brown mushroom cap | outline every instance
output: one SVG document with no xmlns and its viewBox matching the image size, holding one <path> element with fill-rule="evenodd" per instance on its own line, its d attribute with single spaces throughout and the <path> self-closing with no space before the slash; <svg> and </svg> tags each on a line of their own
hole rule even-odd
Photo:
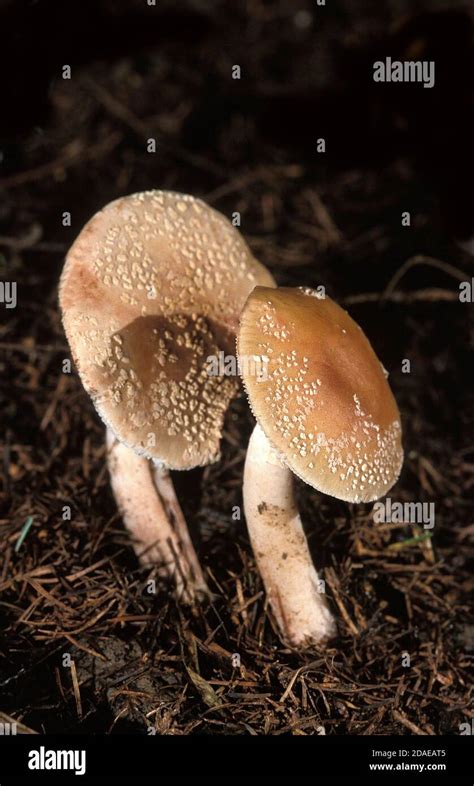
<svg viewBox="0 0 474 786">
<path fill-rule="evenodd" d="M 383 495 L 397 480 L 403 460 L 400 415 L 386 378 L 386 373 L 361 329 L 342 308 L 329 298 L 320 299 L 311 289 L 269 288 L 259 286 L 251 293 L 243 310 L 238 338 L 238 351 L 244 383 L 252 409 L 268 440 L 291 470 L 309 484 L 322 492 L 350 502 L 372 501 Z M 242 362 L 242 357 L 263 356 L 267 359 L 265 376 L 259 378 L 249 372 L 250 366 Z"/>
<path fill-rule="evenodd" d="M 198 199 L 172 192 L 151 191 L 131 195 L 110 203 L 87 223 L 68 253 L 60 284 L 59 297 L 65 330 L 81 379 L 103 420 L 111 427 L 119 440 L 145 456 L 161 461 L 171 468 L 183 469 L 209 463 L 217 459 L 224 415 L 229 402 L 236 391 L 235 378 L 208 375 L 207 356 L 234 351 L 233 340 L 244 301 L 256 284 L 273 285 L 272 276 L 255 260 L 243 239 L 226 218 Z"/>
</svg>

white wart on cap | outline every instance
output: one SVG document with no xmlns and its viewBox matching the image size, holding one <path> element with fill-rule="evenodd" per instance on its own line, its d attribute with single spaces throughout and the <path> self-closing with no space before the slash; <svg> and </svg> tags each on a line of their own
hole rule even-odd
<svg viewBox="0 0 474 786">
<path fill-rule="evenodd" d="M 263 379 L 252 375 L 243 363 L 242 375 L 252 409 L 269 442 L 292 471 L 310 485 L 326 494 L 351 502 L 368 502 L 383 496 L 398 479 L 403 459 L 400 416 L 383 368 L 364 333 L 345 311 L 329 298 L 320 299 L 311 289 L 269 288 L 259 286 L 251 293 L 243 310 L 238 340 L 238 356 L 265 356 L 267 365 Z"/>
<path fill-rule="evenodd" d="M 243 239 L 226 218 L 200 200 L 173 192 L 153 191 L 135 194 L 110 203 L 89 221 L 69 251 L 61 279 L 59 296 L 65 330 L 83 383 L 103 420 L 110 426 L 121 442 L 147 457 L 162 461 L 171 469 L 185 469 L 214 461 L 218 456 L 224 414 L 237 386 L 231 377 L 209 375 L 206 360 L 222 351 L 231 352 L 240 313 L 247 296 L 257 283 L 271 287 L 274 279 L 254 258 Z"/>
</svg>

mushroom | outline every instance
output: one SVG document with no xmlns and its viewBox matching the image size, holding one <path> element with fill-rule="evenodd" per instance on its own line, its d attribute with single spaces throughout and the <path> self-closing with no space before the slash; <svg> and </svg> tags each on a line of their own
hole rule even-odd
<svg viewBox="0 0 474 786">
<path fill-rule="evenodd" d="M 257 283 L 273 286 L 273 278 L 254 258 L 243 239 L 226 218 L 197 198 L 168 191 L 149 191 L 128 196 L 110 203 L 87 223 L 69 251 L 61 277 L 59 297 L 65 330 L 82 383 L 108 429 L 108 463 L 113 492 L 142 564 L 157 566 L 160 574 L 175 577 L 178 596 L 190 602 L 208 590 L 168 471 L 207 465 L 218 459 L 225 410 L 237 390 L 237 379 L 208 374 L 207 359 L 224 350 L 233 353 L 239 314 L 248 295 Z"/>
<path fill-rule="evenodd" d="M 387 374 L 361 329 L 342 308 L 329 298 L 322 298 L 310 288 L 270 288 L 258 286 L 250 294 L 242 312 L 238 341 L 238 357 L 257 356 L 266 357 L 266 375 L 259 378 L 250 372 L 247 364 L 241 364 L 241 374 L 257 424 L 250 440 L 245 464 L 243 493 L 245 514 L 252 544 L 270 604 L 284 640 L 296 647 L 325 641 L 335 633 L 335 625 L 325 601 L 324 588 L 313 565 L 295 501 L 291 472 L 319 491 L 351 503 L 368 502 L 383 496 L 397 480 L 403 461 L 400 414 L 387 381 Z"/>
</svg>

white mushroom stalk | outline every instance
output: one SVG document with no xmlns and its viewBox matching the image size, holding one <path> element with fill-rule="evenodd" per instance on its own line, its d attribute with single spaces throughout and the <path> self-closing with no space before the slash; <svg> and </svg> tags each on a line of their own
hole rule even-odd
<svg viewBox="0 0 474 786">
<path fill-rule="evenodd" d="M 112 490 L 124 523 L 131 535 L 135 552 L 142 566 L 156 567 L 159 577 L 174 580 L 176 597 L 183 602 L 191 604 L 210 595 L 168 471 L 164 468 L 155 468 L 151 461 L 137 454 L 118 440 L 111 430 L 107 428 L 107 458 Z"/>
<path fill-rule="evenodd" d="M 327 606 L 324 591 L 324 583 L 319 579 L 311 557 L 294 496 L 292 472 L 278 460 L 261 428 L 257 424 L 250 439 L 245 464 L 243 493 L 245 515 L 249 533 L 258 568 L 265 586 L 270 605 L 284 639 L 294 646 L 325 641 L 335 633 L 334 620 Z"/>
</svg>

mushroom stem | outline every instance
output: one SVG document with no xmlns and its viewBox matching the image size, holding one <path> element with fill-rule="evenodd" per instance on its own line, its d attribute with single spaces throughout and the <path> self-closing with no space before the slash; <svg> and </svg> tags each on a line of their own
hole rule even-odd
<svg viewBox="0 0 474 786">
<path fill-rule="evenodd" d="M 245 515 L 252 545 L 269 601 L 283 637 L 287 642 L 295 646 L 315 644 L 335 634 L 335 626 L 333 618 L 327 607 L 323 591 L 324 583 L 320 581 L 313 564 L 294 497 L 292 473 L 288 468 L 281 464 L 259 425 L 256 425 L 249 442 L 245 465 L 243 493 Z"/>
<path fill-rule="evenodd" d="M 210 594 L 208 589 L 169 475 L 165 470 L 155 468 L 150 461 L 118 441 L 111 430 L 107 428 L 107 458 L 112 490 L 125 525 L 132 536 L 134 549 L 142 566 L 157 566 L 159 576 L 173 579 L 176 585 L 176 596 L 182 601 L 192 604 L 201 597 Z"/>
<path fill-rule="evenodd" d="M 210 596 L 211 594 L 204 577 L 190 536 L 187 524 L 176 494 L 175 489 L 169 471 L 163 466 L 155 466 L 153 474 L 156 488 L 166 513 L 168 519 L 181 545 L 181 550 L 186 556 L 187 564 L 192 576 L 192 582 L 195 590 L 205 596 Z"/>
</svg>

